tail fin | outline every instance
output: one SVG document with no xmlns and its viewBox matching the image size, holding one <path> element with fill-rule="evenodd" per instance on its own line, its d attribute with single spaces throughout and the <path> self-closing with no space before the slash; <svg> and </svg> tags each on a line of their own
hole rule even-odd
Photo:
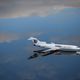
<svg viewBox="0 0 80 80">
<path fill-rule="evenodd" d="M 35 46 L 39 41 L 37 38 L 31 37 L 27 40 L 32 40 L 32 41 Z"/>
</svg>

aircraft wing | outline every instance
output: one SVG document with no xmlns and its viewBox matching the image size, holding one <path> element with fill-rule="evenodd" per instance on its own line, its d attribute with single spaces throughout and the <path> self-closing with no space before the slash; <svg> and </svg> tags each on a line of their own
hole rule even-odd
<svg viewBox="0 0 80 80">
<path fill-rule="evenodd" d="M 42 56 L 46 56 L 52 54 L 59 55 L 60 51 L 60 50 L 56 48 L 57 49 L 48 49 L 41 52 L 43 53 Z"/>
<path fill-rule="evenodd" d="M 45 53 L 46 52 L 55 52 L 60 50 L 57 48 L 50 48 L 48 49 L 43 51 L 41 51 Z"/>
</svg>

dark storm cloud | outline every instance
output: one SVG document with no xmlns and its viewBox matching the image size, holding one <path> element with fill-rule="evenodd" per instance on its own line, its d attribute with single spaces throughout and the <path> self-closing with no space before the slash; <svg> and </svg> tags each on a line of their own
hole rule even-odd
<svg viewBox="0 0 80 80">
<path fill-rule="evenodd" d="M 64 10 L 62 9 L 69 7 L 67 8 L 72 7 L 80 7 L 80 0 L 75 0 L 77 1 L 73 0 L 0 0 L 0 18 L 6 18 L 15 17 L 30 16 L 38 15 L 39 16 L 44 16 L 55 13 L 59 11 Z"/>
</svg>

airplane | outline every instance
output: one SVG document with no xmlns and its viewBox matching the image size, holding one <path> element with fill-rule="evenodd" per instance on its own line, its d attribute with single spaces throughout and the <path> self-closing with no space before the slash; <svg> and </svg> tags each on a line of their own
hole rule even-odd
<svg viewBox="0 0 80 80">
<path fill-rule="evenodd" d="M 52 42 L 50 43 L 46 43 L 45 41 L 41 41 L 36 38 L 32 37 L 28 38 L 28 40 L 32 40 L 34 46 L 45 48 L 42 50 L 35 51 L 33 52 L 44 53 L 44 55 L 47 55 L 52 53 L 61 54 L 59 52 L 61 51 L 66 52 L 73 53 L 73 52 L 77 54 L 75 55 L 80 55 L 80 47 L 79 47 L 75 45 L 71 45 L 61 44 L 57 44 Z"/>
</svg>

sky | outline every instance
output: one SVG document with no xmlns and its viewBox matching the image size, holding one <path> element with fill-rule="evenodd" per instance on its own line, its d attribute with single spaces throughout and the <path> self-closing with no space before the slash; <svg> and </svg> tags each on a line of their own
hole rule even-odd
<svg viewBox="0 0 80 80">
<path fill-rule="evenodd" d="M 54 39 L 61 38 L 58 36 L 62 35 L 60 36 L 65 36 L 65 40 L 68 36 L 70 40 L 71 37 L 71 40 L 75 41 L 76 39 L 79 43 L 80 39 L 80 35 L 79 34 L 80 26 L 79 28 L 80 22 L 80 9 L 78 8 L 66 8 L 66 9 L 55 14 L 44 17 L 38 16 L 25 17 L 9 18 L 1 18 L 0 21 L 0 42 L 9 42 L 21 39 L 26 39 L 30 37 L 31 36 L 37 37 L 41 35 L 43 35 L 48 38 L 47 35 L 53 35 L 53 38 L 55 35 L 55 38 L 52 39 L 51 37 L 51 40 L 54 41 Z M 69 31 L 68 33 L 66 32 Z M 46 31 L 45 29 L 46 27 Z"/>
<path fill-rule="evenodd" d="M 57 13 L 57 12 L 61 11 L 66 8 L 80 8 L 80 0 L 0 0 L 0 18 L 14 18 L 19 17 L 34 16 L 45 16 Z"/>
</svg>

